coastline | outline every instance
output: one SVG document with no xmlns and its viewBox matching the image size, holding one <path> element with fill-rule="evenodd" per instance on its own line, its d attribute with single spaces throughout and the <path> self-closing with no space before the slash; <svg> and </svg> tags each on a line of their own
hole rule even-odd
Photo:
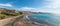
<svg viewBox="0 0 60 26">
<path fill-rule="evenodd" d="M 44 25 L 51 26 L 55 26 L 57 25 L 53 24 L 47 22 L 43 20 L 40 20 L 34 19 L 30 17 L 31 18 L 26 18 L 30 20 L 27 20 L 32 24 L 36 26 L 41 26 L 39 25 L 46 26 Z M 29 16 L 29 15 L 28 14 L 28 16 Z M 32 16 L 32 15 L 31 14 L 31 16 Z"/>
<path fill-rule="evenodd" d="M 41 26 L 39 25 L 44 26 L 47 24 L 49 26 L 49 25 L 53 25 L 51 24 L 50 24 L 44 21 L 33 19 L 28 18 L 29 15 L 25 14 L 24 14 L 20 16 L 15 18 L 16 17 L 10 18 L 10 19 L 9 21 L 8 18 L 7 19 L 8 21 L 6 22 L 8 23 L 4 22 L 7 24 L 1 25 L 0 23 L 0 26 Z M 44 24 L 45 22 L 46 24 Z M 30 15 L 31 15 L 31 14 L 30 13 Z"/>
</svg>

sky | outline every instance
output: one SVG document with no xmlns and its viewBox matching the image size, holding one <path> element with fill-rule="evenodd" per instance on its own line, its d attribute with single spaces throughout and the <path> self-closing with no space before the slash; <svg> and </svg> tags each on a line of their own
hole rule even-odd
<svg viewBox="0 0 60 26">
<path fill-rule="evenodd" d="M 18 10 L 24 11 L 28 11 L 41 12 L 47 12 L 56 13 L 60 13 L 60 0 L 0 0 L 0 8 L 5 8 Z"/>
</svg>

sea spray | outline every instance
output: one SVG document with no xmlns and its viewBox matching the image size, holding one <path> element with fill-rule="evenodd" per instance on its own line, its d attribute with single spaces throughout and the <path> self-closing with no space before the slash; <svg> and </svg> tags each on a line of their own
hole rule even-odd
<svg viewBox="0 0 60 26">
<path fill-rule="evenodd" d="M 25 17 L 29 20 L 28 16 Z"/>
<path fill-rule="evenodd" d="M 30 21 L 30 17 L 29 19 L 28 15 L 27 15 L 23 17 L 24 19 Z"/>
</svg>

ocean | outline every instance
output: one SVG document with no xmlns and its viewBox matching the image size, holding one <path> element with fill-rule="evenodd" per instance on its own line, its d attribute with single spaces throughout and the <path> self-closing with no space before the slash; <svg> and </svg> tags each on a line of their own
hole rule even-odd
<svg viewBox="0 0 60 26">
<path fill-rule="evenodd" d="M 60 26 L 60 15 L 58 14 L 50 13 L 46 13 L 48 14 L 33 14 L 28 16 L 28 17 L 30 20 L 38 22 L 43 23 L 45 22 L 46 23 L 54 24 L 58 26 Z M 38 20 L 39 21 L 37 21 L 37 20 Z"/>
</svg>

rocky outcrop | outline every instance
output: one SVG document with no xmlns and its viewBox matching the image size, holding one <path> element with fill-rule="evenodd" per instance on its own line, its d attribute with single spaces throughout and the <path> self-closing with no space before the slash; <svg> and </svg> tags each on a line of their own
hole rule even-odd
<svg viewBox="0 0 60 26">
<path fill-rule="evenodd" d="M 8 18 L 4 19 L 1 19 L 0 22 L 0 26 L 12 26 L 12 24 L 16 19 L 17 18 L 21 18 L 19 16 L 16 16 Z"/>
<path fill-rule="evenodd" d="M 56 26 L 53 24 L 51 24 L 47 22 L 40 20 L 30 19 L 30 20 L 24 17 L 22 18 L 17 18 L 13 25 L 14 26 Z"/>
<path fill-rule="evenodd" d="M 30 20 L 25 18 L 24 16 L 20 16 L 16 17 L 12 17 L 0 20 L 0 26 L 56 26 L 52 24 L 50 24 L 47 22 L 39 20 L 36 21 L 35 19 L 30 19 Z"/>
</svg>

